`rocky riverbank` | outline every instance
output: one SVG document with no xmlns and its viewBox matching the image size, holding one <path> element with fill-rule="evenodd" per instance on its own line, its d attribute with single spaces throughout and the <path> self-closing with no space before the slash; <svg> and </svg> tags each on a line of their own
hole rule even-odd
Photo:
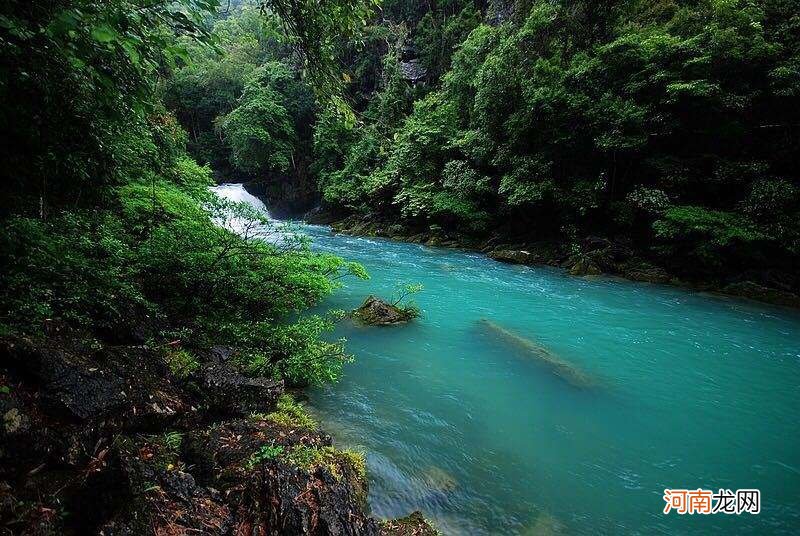
<svg viewBox="0 0 800 536">
<path fill-rule="evenodd" d="M 165 362 L 163 347 L 106 345 L 86 335 L 50 324 L 44 336 L 36 339 L 8 334 L 0 338 L 0 523 L 5 533 L 39 535 L 159 535 L 202 534 L 381 535 L 436 534 L 419 513 L 399 520 L 379 521 L 368 514 L 364 454 L 336 448 L 331 439 L 284 390 L 283 382 L 242 376 L 233 365 L 235 349 L 215 347 L 201 355 L 201 367 L 179 378 Z"/>
<path fill-rule="evenodd" d="M 767 272 L 740 273 L 714 279 L 675 273 L 647 258 L 624 241 L 592 236 L 585 237 L 579 244 L 571 246 L 563 243 L 516 241 L 505 239 L 500 232 L 484 239 L 432 226 L 427 229 L 411 229 L 400 224 L 360 215 L 338 216 L 317 210 L 306 214 L 306 220 L 310 223 L 330 225 L 334 232 L 360 236 L 375 236 L 434 246 L 478 251 L 499 262 L 532 266 L 543 265 L 561 268 L 576 276 L 591 276 L 610 275 L 643 282 L 674 285 L 698 290 L 746 298 L 771 304 L 796 308 L 800 307 L 800 296 L 797 292 L 798 282 L 794 274 Z"/>
</svg>

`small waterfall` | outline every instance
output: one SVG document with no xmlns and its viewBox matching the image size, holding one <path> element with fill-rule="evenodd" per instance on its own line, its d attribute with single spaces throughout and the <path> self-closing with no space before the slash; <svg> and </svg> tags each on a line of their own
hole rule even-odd
<svg viewBox="0 0 800 536">
<path fill-rule="evenodd" d="M 245 203 L 262 212 L 271 220 L 273 219 L 266 206 L 262 201 L 245 190 L 242 184 L 229 183 L 219 185 L 211 188 L 218 196 L 233 202 L 240 202 Z"/>
<path fill-rule="evenodd" d="M 265 218 L 265 222 L 258 221 L 254 223 L 253 218 L 229 212 L 225 214 L 217 214 L 214 219 L 217 224 L 245 237 L 260 239 L 280 247 L 290 249 L 300 245 L 300 238 L 289 222 L 274 219 L 266 206 L 260 199 L 246 191 L 242 184 L 234 183 L 227 183 L 209 188 L 219 197 L 230 202 L 245 204 L 255 210 L 260 219 Z"/>
</svg>

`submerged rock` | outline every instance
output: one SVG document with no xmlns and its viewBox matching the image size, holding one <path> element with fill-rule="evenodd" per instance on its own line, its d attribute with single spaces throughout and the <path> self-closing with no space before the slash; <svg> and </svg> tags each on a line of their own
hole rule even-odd
<svg viewBox="0 0 800 536">
<path fill-rule="evenodd" d="M 444 492 L 450 492 L 455 490 L 458 486 L 457 481 L 452 475 L 440 467 L 434 466 L 430 466 L 423 471 L 423 478 L 426 485 L 432 490 Z"/>
<path fill-rule="evenodd" d="M 376 325 L 380 326 L 393 325 L 407 322 L 417 316 L 411 311 L 389 303 L 370 294 L 366 299 L 361 306 L 352 312 L 352 317 L 363 323 L 369 325 Z"/>
<path fill-rule="evenodd" d="M 565 533 L 565 527 L 560 521 L 550 514 L 546 512 L 542 512 L 536 519 L 535 523 L 522 534 L 525 536 L 557 536 Z"/>
<path fill-rule="evenodd" d="M 575 387 L 585 389 L 593 386 L 594 382 L 589 376 L 572 365 L 564 361 L 547 349 L 531 340 L 510 331 L 487 319 L 482 319 L 477 322 L 484 330 L 498 338 L 502 341 L 520 350 L 537 362 L 545 366 L 555 375 Z"/>
</svg>

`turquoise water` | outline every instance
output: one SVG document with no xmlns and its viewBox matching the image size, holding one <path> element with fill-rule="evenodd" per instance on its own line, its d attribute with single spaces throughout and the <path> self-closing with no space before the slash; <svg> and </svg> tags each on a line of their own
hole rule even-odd
<svg viewBox="0 0 800 536">
<path fill-rule="evenodd" d="M 313 407 L 339 444 L 359 447 L 367 451 L 371 506 L 376 516 L 399 516 L 419 508 L 447 534 L 693 534 L 726 533 L 787 534 L 800 531 L 800 433 L 796 421 L 800 402 L 800 313 L 675 288 L 601 278 L 592 280 L 572 277 L 557 269 L 506 266 L 476 254 L 381 240 L 332 235 L 326 227 L 298 226 L 313 242 L 313 247 L 362 262 L 372 276 L 368 281 L 349 280 L 324 306 L 351 310 L 369 293 L 388 297 L 398 283 L 421 282 L 426 289 L 414 298 L 424 313 L 418 321 L 402 327 L 363 328 L 344 321 L 337 329 L 357 358 L 337 385 L 310 392 Z M 663 488 L 760 488 L 762 495 L 761 515 L 664 516 Z M 483 318 L 538 345 L 591 380 L 584 388 L 566 381 L 541 359 L 486 323 Z M 224 195 L 258 204 L 239 185 L 220 188 Z"/>
</svg>

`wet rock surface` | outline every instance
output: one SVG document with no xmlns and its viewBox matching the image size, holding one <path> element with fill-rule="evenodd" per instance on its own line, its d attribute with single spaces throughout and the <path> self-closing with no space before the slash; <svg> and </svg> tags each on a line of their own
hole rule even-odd
<svg viewBox="0 0 800 536">
<path fill-rule="evenodd" d="M 752 281 L 743 281 L 730 284 L 723 288 L 724 293 L 756 300 L 765 301 L 778 305 L 793 307 L 800 307 L 800 296 L 790 291 L 778 288 L 771 287 L 767 287 Z"/>
<path fill-rule="evenodd" d="M 436 536 L 440 534 L 424 517 L 421 512 L 417 511 L 405 517 L 393 520 L 388 520 L 381 523 L 380 532 L 381 536 Z"/>
<path fill-rule="evenodd" d="M 407 322 L 415 316 L 407 310 L 370 295 L 365 300 L 361 306 L 352 312 L 353 318 L 366 325 L 386 326 L 399 324 Z"/>
<path fill-rule="evenodd" d="M 284 383 L 266 378 L 253 378 L 239 373 L 231 363 L 229 358 L 232 351 L 225 348 L 217 347 L 211 350 L 211 358 L 202 373 L 202 381 L 204 392 L 208 397 L 213 410 L 225 414 L 245 415 L 266 407 L 272 407 L 284 390 Z"/>
<path fill-rule="evenodd" d="M 157 350 L 138 346 L 81 345 L 70 337 L 35 339 L 9 336 L 0 339 L 0 525 L 10 534 L 122 535 L 171 534 L 232 535 L 236 534 L 369 535 L 382 533 L 381 523 L 367 514 L 367 487 L 362 456 L 333 448 L 331 437 L 282 406 L 283 384 L 266 378 L 252 378 L 239 374 L 232 365 L 232 349 L 214 347 L 205 354 L 202 369 L 191 378 L 174 378 Z"/>
<path fill-rule="evenodd" d="M 539 257 L 526 250 L 501 249 L 490 251 L 487 255 L 492 259 L 501 262 L 512 264 L 517 264 L 528 265 L 540 263 Z"/>
</svg>

